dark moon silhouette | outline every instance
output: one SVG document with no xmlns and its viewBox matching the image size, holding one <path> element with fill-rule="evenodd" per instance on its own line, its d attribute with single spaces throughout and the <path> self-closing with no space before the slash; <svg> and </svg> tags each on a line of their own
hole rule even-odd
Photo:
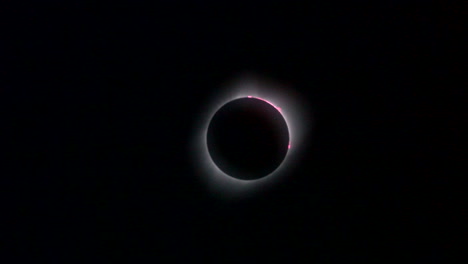
<svg viewBox="0 0 468 264">
<path fill-rule="evenodd" d="M 223 172 L 232 177 L 244 180 L 252 180 L 261 178 L 266 176 L 278 168 L 284 159 L 288 151 L 289 141 L 289 134 L 287 125 L 285 120 L 281 113 L 272 105 L 265 101 L 258 98 L 241 98 L 229 102 L 219 109 L 213 117 L 209 125 L 207 133 L 207 143 L 209 153 L 213 161 Z"/>
</svg>

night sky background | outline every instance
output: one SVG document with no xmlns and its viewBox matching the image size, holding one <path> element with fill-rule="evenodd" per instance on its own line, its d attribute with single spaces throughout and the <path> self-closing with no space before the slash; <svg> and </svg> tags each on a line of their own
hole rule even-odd
<svg viewBox="0 0 468 264">
<path fill-rule="evenodd" d="M 461 127 L 467 116 L 462 110 L 466 84 L 455 77 L 461 73 L 462 36 L 461 15 L 467 6 L 455 1 L 381 1 L 308 1 L 307 5 L 292 1 L 138 1 L 97 3 L 93 1 L 44 1 L 34 4 L 18 3 L 2 9 L 1 89 L 2 149 L 6 154 L 2 161 L 1 186 L 5 195 L 3 219 L 7 221 L 3 247 L 19 259 L 66 263 L 70 260 L 128 261 L 132 263 L 153 262 L 164 259 L 168 262 L 207 260 L 260 263 L 265 261 L 316 263 L 372 263 L 423 260 L 427 263 L 457 263 L 454 253 L 464 246 L 456 238 L 466 239 L 466 212 L 461 193 Z M 196 116 L 224 84 L 247 71 L 295 88 L 309 102 L 315 125 L 299 163 L 272 189 L 248 199 L 228 201 L 210 193 L 193 169 L 189 145 L 200 124 Z"/>
</svg>

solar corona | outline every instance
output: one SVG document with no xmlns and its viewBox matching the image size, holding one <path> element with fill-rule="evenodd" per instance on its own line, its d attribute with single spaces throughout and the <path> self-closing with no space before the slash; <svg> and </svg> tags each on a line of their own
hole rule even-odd
<svg viewBox="0 0 468 264">
<path fill-rule="evenodd" d="M 268 82 L 256 77 L 242 77 L 221 88 L 218 94 L 214 94 L 212 99 L 208 98 L 206 104 L 197 121 L 195 134 L 190 152 L 192 156 L 193 163 L 198 175 L 208 189 L 225 197 L 243 197 L 265 189 L 284 177 L 291 170 L 299 155 L 303 151 L 307 141 L 304 136 L 311 127 L 311 118 L 301 97 L 290 88 L 285 88 L 273 82 Z"/>
<path fill-rule="evenodd" d="M 206 136 L 208 151 L 212 160 L 219 169 L 228 175 L 235 178 L 245 180 L 253 180 L 262 178 L 273 172 L 282 162 L 287 153 L 289 144 L 289 133 L 287 125 L 280 112 L 280 108 L 275 106 L 266 100 L 255 97 L 249 96 L 230 101 L 220 108 L 211 119 Z"/>
</svg>

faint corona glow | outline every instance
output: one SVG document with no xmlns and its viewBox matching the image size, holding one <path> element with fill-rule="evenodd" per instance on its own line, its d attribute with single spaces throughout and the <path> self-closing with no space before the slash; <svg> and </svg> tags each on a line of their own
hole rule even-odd
<svg viewBox="0 0 468 264">
<path fill-rule="evenodd" d="M 291 87 L 284 87 L 274 82 L 269 81 L 253 76 L 243 76 L 222 87 L 223 89 L 210 100 L 212 104 L 204 105 L 207 107 L 201 112 L 197 122 L 195 136 L 192 147 L 190 151 L 195 169 L 199 172 L 200 177 L 213 193 L 216 193 L 223 197 L 234 198 L 245 197 L 258 192 L 278 181 L 287 170 L 291 168 L 300 153 L 306 147 L 307 138 L 305 138 L 312 126 L 312 120 L 311 115 L 307 108 L 302 96 L 298 95 Z M 288 127 L 289 137 L 288 151 L 283 161 L 275 171 L 262 178 L 254 180 L 241 180 L 230 176 L 220 170 L 212 160 L 208 150 L 206 137 L 209 124 L 212 118 L 217 111 L 227 103 L 240 98 L 255 98 L 266 102 L 276 108 L 282 115 L 285 120 Z M 295 142 L 297 147 L 300 143 L 301 148 L 296 147 L 291 150 L 291 142 Z"/>
</svg>

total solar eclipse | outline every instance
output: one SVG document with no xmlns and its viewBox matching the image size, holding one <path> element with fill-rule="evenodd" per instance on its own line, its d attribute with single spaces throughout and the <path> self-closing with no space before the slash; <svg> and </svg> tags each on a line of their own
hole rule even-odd
<svg viewBox="0 0 468 264">
<path fill-rule="evenodd" d="M 289 133 L 286 121 L 281 113 L 281 109 L 263 99 L 249 96 L 230 101 L 223 106 L 215 113 L 210 122 L 207 130 L 206 139 L 208 151 L 211 158 L 218 168 L 226 174 L 237 179 L 244 180 L 254 180 L 262 178 L 268 175 L 277 169 L 286 157 L 289 147 Z"/>
<path fill-rule="evenodd" d="M 296 172 L 295 165 L 302 160 L 302 155 L 307 149 L 313 123 L 313 113 L 306 98 L 292 86 L 251 73 L 244 73 L 219 85 L 213 93 L 207 95 L 197 114 L 194 118 L 194 134 L 188 150 L 194 170 L 209 192 L 217 197 L 225 199 L 244 199 L 264 192 L 281 182 L 293 180 Z"/>
</svg>

